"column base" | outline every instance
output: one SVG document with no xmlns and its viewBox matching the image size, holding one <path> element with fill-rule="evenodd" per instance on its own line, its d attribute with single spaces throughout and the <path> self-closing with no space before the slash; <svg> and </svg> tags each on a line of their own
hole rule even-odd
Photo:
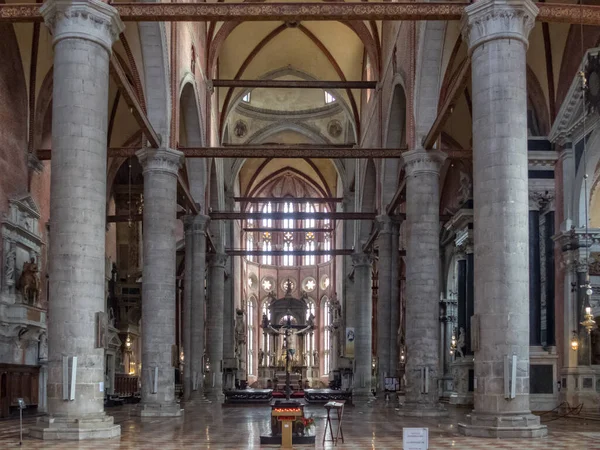
<svg viewBox="0 0 600 450">
<path fill-rule="evenodd" d="M 99 439 L 109 439 L 121 436 L 121 425 L 115 425 L 113 417 L 100 412 L 98 415 L 82 417 L 61 417 L 45 416 L 38 418 L 36 425 L 29 429 L 30 436 L 34 438 L 46 440 L 76 440 Z"/>
<path fill-rule="evenodd" d="M 421 403 L 407 402 L 399 406 L 396 412 L 398 416 L 409 417 L 446 417 L 449 413 L 441 403 Z"/>
<path fill-rule="evenodd" d="M 157 403 L 142 403 L 137 408 L 132 411 L 132 415 L 138 416 L 143 418 L 146 417 L 179 417 L 183 416 L 184 412 L 179 403 L 167 403 L 163 404 Z"/>
<path fill-rule="evenodd" d="M 505 414 L 483 414 L 475 412 L 466 416 L 465 423 L 458 423 L 458 429 L 459 433 L 467 436 L 496 438 L 532 438 L 545 437 L 548 433 L 546 425 L 541 425 L 539 417 L 527 412 L 521 414 L 517 413 Z"/>
<path fill-rule="evenodd" d="M 214 389 L 210 388 L 212 389 L 207 389 L 204 391 L 204 395 L 206 399 L 210 402 L 218 404 L 223 404 L 225 400 L 225 396 L 222 390 L 223 389 Z"/>
<path fill-rule="evenodd" d="M 352 393 L 352 404 L 357 407 L 372 407 L 376 400 L 371 391 L 359 390 L 354 389 Z"/>
<path fill-rule="evenodd" d="M 211 400 L 208 399 L 203 391 L 193 391 L 189 400 L 186 401 L 186 404 L 195 405 L 208 404 L 212 404 Z"/>
</svg>

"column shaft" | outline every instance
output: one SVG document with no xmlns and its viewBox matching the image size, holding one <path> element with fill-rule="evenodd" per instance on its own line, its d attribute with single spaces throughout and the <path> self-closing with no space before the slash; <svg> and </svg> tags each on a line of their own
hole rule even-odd
<svg viewBox="0 0 600 450">
<path fill-rule="evenodd" d="M 223 374 L 222 370 L 223 356 L 223 319 L 225 270 L 225 266 L 227 259 L 227 254 L 212 254 L 209 263 L 208 288 L 209 292 L 207 313 L 208 313 L 207 347 L 210 364 L 210 372 L 208 373 L 206 391 L 210 394 L 212 398 L 221 401 L 223 396 L 222 390 L 223 382 Z"/>
<path fill-rule="evenodd" d="M 398 373 L 399 360 L 398 337 L 398 331 L 400 324 L 400 309 L 399 286 L 399 224 L 392 221 L 391 234 L 391 283 L 390 322 L 390 342 L 389 361 L 390 376 L 396 376 Z"/>
<path fill-rule="evenodd" d="M 463 31 L 472 59 L 474 202 L 474 248 L 475 326 L 472 332 L 478 339 L 473 340 L 476 384 L 474 395 L 474 411 L 458 429 L 465 434 L 494 437 L 528 437 L 545 435 L 547 431 L 529 411 L 529 323 L 528 194 L 526 55 L 528 34 L 533 27 L 538 10 L 530 0 L 482 0 L 467 7 L 463 19 Z M 513 355 L 517 358 L 516 379 L 511 377 Z"/>
<path fill-rule="evenodd" d="M 417 149 L 404 154 L 407 192 L 406 221 L 407 239 L 406 270 L 406 344 L 407 348 L 406 371 L 406 402 L 400 413 L 405 415 L 428 416 L 446 414 L 439 402 L 438 381 L 443 375 L 440 371 L 439 347 L 440 343 L 439 312 L 440 285 L 439 212 L 439 173 L 446 155 L 438 151 Z"/>
<path fill-rule="evenodd" d="M 192 356 L 191 347 L 191 334 L 192 320 L 191 315 L 192 311 L 191 307 L 192 301 L 192 275 L 193 267 L 192 263 L 193 243 L 193 235 L 191 231 L 191 216 L 184 217 L 185 239 L 185 264 L 183 298 L 182 319 L 182 329 L 184 357 L 185 355 L 183 370 L 183 385 L 184 401 L 190 400 L 192 389 L 191 360 Z"/>
<path fill-rule="evenodd" d="M 354 288 L 356 305 L 355 316 L 356 320 L 355 335 L 355 367 L 353 396 L 354 400 L 358 405 L 362 402 L 372 400 L 371 392 L 372 368 L 372 288 L 371 283 L 372 277 L 371 256 L 363 253 L 357 253 L 352 256 L 354 267 Z"/>
<path fill-rule="evenodd" d="M 206 228 L 210 217 L 202 215 L 196 215 L 191 226 L 193 235 L 192 246 L 192 278 L 191 282 L 192 286 L 191 311 L 191 343 L 189 364 L 191 364 L 192 397 L 198 396 L 202 391 L 203 360 L 205 343 L 205 314 L 206 292 L 205 288 L 206 270 Z"/>
<path fill-rule="evenodd" d="M 51 243 L 48 259 L 49 283 L 49 302 L 47 407 L 50 417 L 41 418 L 30 431 L 33 437 L 48 439 L 71 439 L 108 438 L 120 435 L 120 426 L 114 425 L 112 417 L 105 416 L 103 387 L 105 362 L 104 348 L 108 343 L 97 341 L 96 326 L 107 326 L 96 318 L 105 311 L 105 239 L 107 102 L 109 82 L 109 61 L 112 45 L 124 27 L 113 7 L 98 1 L 77 2 L 48 0 L 40 11 L 53 34 L 54 56 L 54 70 L 52 126 L 53 157 L 51 163 Z M 71 368 L 75 368 L 75 385 L 71 387 Z M 63 382 L 65 374 L 69 381 Z"/>
<path fill-rule="evenodd" d="M 384 390 L 384 377 L 391 376 L 392 368 L 390 365 L 390 346 L 392 341 L 395 342 L 395 333 L 391 335 L 391 308 L 392 298 L 391 287 L 393 278 L 392 273 L 391 220 L 388 216 L 384 216 L 379 219 L 382 227 L 378 237 L 379 257 L 378 267 L 379 281 L 379 285 L 377 301 L 377 356 L 379 368 L 378 390 Z"/>
<path fill-rule="evenodd" d="M 175 319 L 176 312 L 175 297 L 176 275 L 176 241 L 177 173 L 183 161 L 183 153 L 170 149 L 142 149 L 137 154 L 143 169 L 144 182 L 143 241 L 142 319 L 142 404 L 138 411 L 143 416 L 175 416 L 183 413 L 175 399 L 174 372 L 177 356 L 175 349 Z"/>
</svg>

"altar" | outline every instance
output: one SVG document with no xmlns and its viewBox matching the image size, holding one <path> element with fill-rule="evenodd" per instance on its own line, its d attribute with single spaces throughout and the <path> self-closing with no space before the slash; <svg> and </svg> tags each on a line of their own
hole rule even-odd
<svg viewBox="0 0 600 450">
<path fill-rule="evenodd" d="M 263 330 L 262 345 L 258 353 L 258 387 L 280 391 L 284 390 L 288 376 L 290 380 L 290 390 L 299 391 L 311 387 L 312 380 L 319 378 L 318 361 L 318 352 L 314 345 L 314 316 L 310 312 L 305 292 L 300 298 L 294 298 L 288 288 L 284 297 L 277 299 L 273 293 L 269 294 L 270 300 L 267 311 L 263 316 L 261 326 Z"/>
</svg>

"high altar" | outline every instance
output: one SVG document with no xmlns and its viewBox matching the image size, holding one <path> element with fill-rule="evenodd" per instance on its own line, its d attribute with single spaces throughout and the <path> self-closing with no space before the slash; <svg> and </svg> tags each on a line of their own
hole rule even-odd
<svg viewBox="0 0 600 450">
<path fill-rule="evenodd" d="M 313 379 L 317 380 L 319 376 L 318 361 L 318 352 L 314 346 L 314 316 L 310 314 L 305 292 L 300 298 L 293 298 L 289 288 L 284 297 L 277 299 L 273 293 L 269 294 L 270 301 L 267 314 L 263 314 L 261 326 L 263 330 L 263 343 L 258 355 L 259 365 L 258 376 L 258 383 L 261 388 L 271 388 L 275 390 L 284 390 L 286 381 L 286 372 L 290 373 L 290 387 L 294 390 L 299 390 L 310 387 Z"/>
</svg>

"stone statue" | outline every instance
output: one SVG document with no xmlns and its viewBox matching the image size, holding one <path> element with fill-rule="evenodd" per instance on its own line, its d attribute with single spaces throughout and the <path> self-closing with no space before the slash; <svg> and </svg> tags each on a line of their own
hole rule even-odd
<svg viewBox="0 0 600 450">
<path fill-rule="evenodd" d="M 46 333 L 42 333 L 40 336 L 39 340 L 39 344 L 38 359 L 41 361 L 47 361 L 48 357 L 48 346 L 47 337 Z"/>
<path fill-rule="evenodd" d="M 314 314 L 311 313 L 308 318 L 307 323 L 308 326 L 313 327 L 314 327 L 314 322 L 315 318 Z"/>
<path fill-rule="evenodd" d="M 313 358 L 314 366 L 318 367 L 319 365 L 319 354 L 317 350 L 315 349 L 313 352 Z"/>
<path fill-rule="evenodd" d="M 110 307 L 108 316 L 109 326 L 114 327 L 115 327 L 115 318 L 114 311 L 112 307 Z"/>
<path fill-rule="evenodd" d="M 262 328 L 268 328 L 269 326 L 269 321 L 268 317 L 266 313 L 263 313 L 262 318 Z"/>
<path fill-rule="evenodd" d="M 5 269 L 4 273 L 5 277 L 5 282 L 8 287 L 14 285 L 15 272 L 16 260 L 16 253 L 15 249 L 12 249 L 7 252 L 5 263 Z"/>
<path fill-rule="evenodd" d="M 38 266 L 33 256 L 29 262 L 24 262 L 22 271 L 17 284 L 17 288 L 22 294 L 24 301 L 32 305 L 36 304 L 39 300 L 41 289 L 41 283 L 40 283 Z"/>
<path fill-rule="evenodd" d="M 472 195 L 472 184 L 470 176 L 468 174 L 461 171 L 460 174 L 460 184 L 458 194 L 458 198 L 461 203 L 466 202 Z"/>
<path fill-rule="evenodd" d="M 332 318 L 332 323 L 335 325 L 339 324 L 341 317 L 341 304 L 338 299 L 337 297 L 337 293 L 335 293 L 332 297 L 332 298 L 329 305 L 330 311 Z"/>
<path fill-rule="evenodd" d="M 459 334 L 458 339 L 456 345 L 456 351 L 458 357 L 459 355 L 462 359 L 464 356 L 464 354 L 462 349 L 465 347 L 465 331 L 463 327 L 461 327 L 459 331 Z"/>
<path fill-rule="evenodd" d="M 235 353 L 238 358 L 243 354 L 242 348 L 246 343 L 246 334 L 244 320 L 244 311 L 241 309 L 236 309 L 235 330 Z"/>
<path fill-rule="evenodd" d="M 258 353 L 258 363 L 259 367 L 262 367 L 264 363 L 265 352 L 261 349 L 263 348 L 259 348 Z"/>
</svg>

